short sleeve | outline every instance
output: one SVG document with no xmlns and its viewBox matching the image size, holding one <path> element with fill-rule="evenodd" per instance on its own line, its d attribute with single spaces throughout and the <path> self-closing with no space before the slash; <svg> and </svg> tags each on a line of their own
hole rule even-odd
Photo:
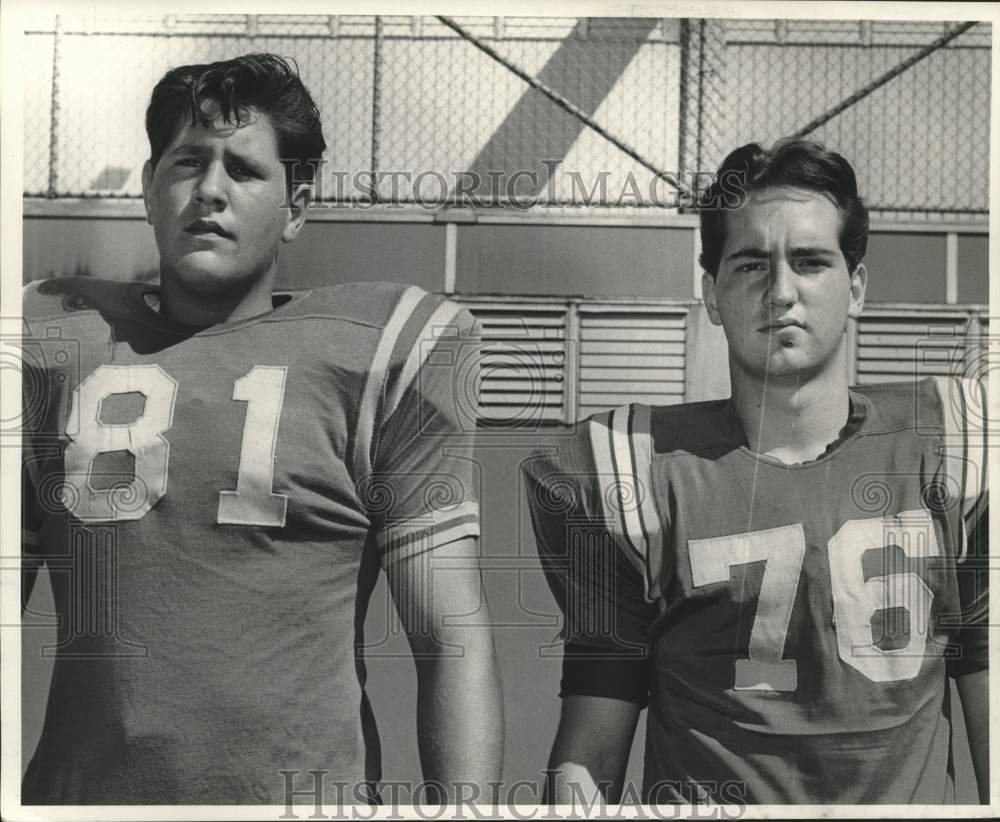
<svg viewBox="0 0 1000 822">
<path fill-rule="evenodd" d="M 399 335 L 397 361 L 388 371 L 381 400 L 381 424 L 374 446 L 371 474 L 362 483 L 362 494 L 373 525 L 374 539 L 383 567 L 456 540 L 479 535 L 479 470 L 473 450 L 478 403 L 480 331 L 471 313 L 452 302 L 432 295 L 424 295 Z"/>
<path fill-rule="evenodd" d="M 987 437 L 988 428 L 986 386 L 978 380 L 938 378 L 936 382 L 943 418 L 943 460 L 945 476 L 944 486 L 959 525 L 960 543 L 955 565 L 960 609 L 960 621 L 954 638 L 955 652 L 948 658 L 949 675 L 958 676 L 988 669 L 989 539 Z"/>
<path fill-rule="evenodd" d="M 587 438 L 556 437 L 550 453 L 538 453 L 524 465 L 525 489 L 539 556 L 553 595 L 563 615 L 564 660 L 561 696 L 599 696 L 646 704 L 650 678 L 650 651 L 647 634 L 658 609 L 646 598 L 643 574 L 635 566 L 601 514 L 601 500 L 613 478 L 602 475 L 590 456 Z"/>
</svg>

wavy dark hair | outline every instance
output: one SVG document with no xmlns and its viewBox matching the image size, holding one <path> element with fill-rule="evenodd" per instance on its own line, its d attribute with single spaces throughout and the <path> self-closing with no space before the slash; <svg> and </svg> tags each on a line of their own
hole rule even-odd
<svg viewBox="0 0 1000 822">
<path fill-rule="evenodd" d="M 294 176 L 296 181 L 312 181 L 326 147 L 319 110 L 300 78 L 294 61 L 266 53 L 254 53 L 219 62 L 181 66 L 169 70 L 155 86 L 146 114 L 146 130 L 150 145 L 150 161 L 154 168 L 183 123 L 210 125 L 212 120 L 205 113 L 206 104 L 217 103 L 223 122 L 234 127 L 244 123 L 251 108 L 267 115 L 276 133 L 280 158 L 284 161 L 298 161 Z M 292 170 L 286 162 L 286 176 L 291 184 Z"/>
<path fill-rule="evenodd" d="M 717 276 L 722 247 L 726 236 L 726 212 L 741 207 L 751 192 L 779 186 L 799 188 L 819 192 L 832 199 L 841 214 L 839 244 L 851 273 L 866 254 L 869 224 L 868 210 L 858 192 L 855 172 L 847 159 L 816 142 L 803 140 L 788 139 L 779 141 L 768 151 L 755 142 L 739 147 L 727 156 L 721 165 L 713 183 L 702 192 L 698 199 L 702 248 L 699 264 L 713 277 Z"/>
</svg>

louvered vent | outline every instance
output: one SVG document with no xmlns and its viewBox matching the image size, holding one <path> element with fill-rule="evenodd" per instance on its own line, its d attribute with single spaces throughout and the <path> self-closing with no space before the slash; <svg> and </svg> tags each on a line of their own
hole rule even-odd
<svg viewBox="0 0 1000 822">
<path fill-rule="evenodd" d="M 919 312 L 902 309 L 890 311 L 869 310 L 859 320 L 857 344 L 857 383 L 867 383 L 909 380 L 932 375 L 959 375 L 962 371 L 968 344 L 975 340 L 967 340 L 970 316 L 967 312 Z M 973 317 L 972 334 L 979 336 L 980 319 Z"/>
<path fill-rule="evenodd" d="M 496 304 L 466 303 L 467 307 L 481 321 L 483 336 L 481 399 L 480 406 L 482 420 L 518 424 L 529 424 L 540 421 L 563 421 L 565 413 L 566 359 L 566 306 L 494 303 Z"/>
<path fill-rule="evenodd" d="M 631 402 L 654 404 L 675 404 L 684 400 L 686 310 L 607 310 L 581 305 L 579 309 L 579 385 L 578 418 Z"/>
</svg>

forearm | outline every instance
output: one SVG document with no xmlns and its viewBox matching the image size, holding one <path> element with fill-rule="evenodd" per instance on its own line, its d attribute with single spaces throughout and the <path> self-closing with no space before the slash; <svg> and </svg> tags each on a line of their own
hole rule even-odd
<svg viewBox="0 0 1000 822">
<path fill-rule="evenodd" d="M 613 804 L 619 802 L 622 794 L 624 779 L 624 770 L 611 776 L 598 764 L 584 764 L 567 760 L 556 755 L 554 750 L 546 774 L 546 803 L 552 805 L 568 805 L 578 808 L 600 807 L 601 801 Z"/>
<path fill-rule="evenodd" d="M 565 804 L 588 808 L 599 801 L 598 791 L 609 802 L 618 802 L 622 794 L 632 742 L 641 709 L 639 705 L 618 699 L 583 696 L 563 697 L 560 723 L 550 756 L 546 776 L 546 801 L 550 804 Z"/>
<path fill-rule="evenodd" d="M 424 780 L 442 785 L 446 797 L 428 797 L 429 801 L 463 799 L 491 804 L 491 789 L 487 783 L 500 781 L 502 769 L 504 738 L 503 706 L 497 664 L 491 641 L 487 640 L 477 649 L 466 646 L 462 656 L 437 655 L 417 659 L 418 689 L 417 723 L 420 755 Z M 463 783 L 472 787 L 459 787 Z"/>
<path fill-rule="evenodd" d="M 454 541 L 391 566 L 387 579 L 400 617 L 405 627 L 416 664 L 418 687 L 417 714 L 418 742 L 424 780 L 442 786 L 446 796 L 426 796 L 428 803 L 452 799 L 471 802 L 477 790 L 480 802 L 490 802 L 488 783 L 500 781 L 503 755 L 503 710 L 499 676 L 488 607 L 478 567 L 478 545 L 473 538 Z M 436 575 L 436 563 L 451 562 L 458 567 Z"/>
<path fill-rule="evenodd" d="M 977 782 L 980 803 L 989 804 L 989 715 L 988 692 L 988 671 L 981 671 L 958 677 L 956 682 L 961 700 L 973 766 Z"/>
</svg>

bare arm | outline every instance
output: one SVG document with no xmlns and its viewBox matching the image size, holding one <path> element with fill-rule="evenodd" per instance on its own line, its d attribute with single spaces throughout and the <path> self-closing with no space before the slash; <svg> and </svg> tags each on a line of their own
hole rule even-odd
<svg viewBox="0 0 1000 822">
<path fill-rule="evenodd" d="M 500 781 L 504 741 L 503 706 L 490 618 L 476 558 L 476 540 L 468 537 L 394 564 L 388 571 L 389 587 L 413 652 L 418 678 L 417 726 L 419 749 L 424 780 L 444 785 L 446 797 L 427 797 L 427 802 L 456 798 L 456 783 L 473 783 L 477 788 L 466 788 L 466 794 L 477 789 L 483 802 L 490 803 L 488 783 Z"/>
<path fill-rule="evenodd" d="M 584 696 L 568 696 L 563 698 L 559 726 L 550 756 L 546 789 L 548 802 L 554 804 L 594 804 L 598 789 L 608 802 L 617 802 L 621 796 L 630 752 L 641 707 L 636 703 L 602 697 Z"/>
<path fill-rule="evenodd" d="M 979 799 L 982 804 L 989 804 L 989 734 L 988 671 L 982 671 L 957 677 L 956 682 L 962 705 L 974 769 L 978 787 Z"/>
</svg>

